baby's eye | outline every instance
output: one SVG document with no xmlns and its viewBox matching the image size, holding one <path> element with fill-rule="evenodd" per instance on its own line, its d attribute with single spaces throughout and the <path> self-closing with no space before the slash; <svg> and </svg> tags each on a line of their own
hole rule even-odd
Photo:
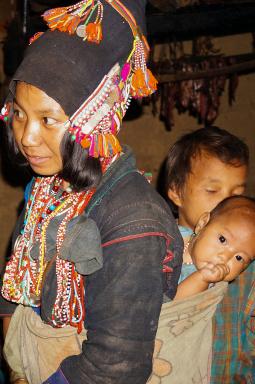
<svg viewBox="0 0 255 384">
<path fill-rule="evenodd" d="M 225 244 L 226 242 L 226 238 L 222 235 L 220 235 L 219 238 L 220 243 Z"/>
<path fill-rule="evenodd" d="M 237 261 L 242 262 L 244 261 L 243 257 L 240 255 L 236 255 L 235 257 Z"/>
</svg>

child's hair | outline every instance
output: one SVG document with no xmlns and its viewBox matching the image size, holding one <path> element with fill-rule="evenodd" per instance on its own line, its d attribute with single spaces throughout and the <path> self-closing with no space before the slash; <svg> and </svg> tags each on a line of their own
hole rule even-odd
<svg viewBox="0 0 255 384">
<path fill-rule="evenodd" d="M 224 163 L 236 167 L 249 164 L 249 150 L 247 145 L 237 137 L 223 129 L 213 126 L 209 126 L 184 135 L 170 148 L 165 164 L 165 185 L 164 187 L 166 195 L 169 188 L 174 187 L 178 192 L 183 190 L 187 177 L 191 171 L 192 163 L 192 159 L 199 155 L 203 150 L 216 157 Z"/>
</svg>

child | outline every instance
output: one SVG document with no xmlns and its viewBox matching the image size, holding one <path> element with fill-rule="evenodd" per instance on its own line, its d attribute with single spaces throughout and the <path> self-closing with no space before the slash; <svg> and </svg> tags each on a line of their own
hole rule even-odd
<svg viewBox="0 0 255 384">
<path fill-rule="evenodd" d="M 214 127 L 206 127 L 182 136 L 173 146 L 170 150 L 167 158 L 165 184 L 168 196 L 178 212 L 178 219 L 179 227 L 184 239 L 184 243 L 187 244 L 201 215 L 205 212 L 210 211 L 221 201 L 228 196 L 244 194 L 248 171 L 249 155 L 247 146 L 239 139 L 225 130 Z M 210 384 L 242 382 L 254 383 L 255 371 L 254 346 L 255 342 L 255 315 L 254 306 L 255 298 L 254 279 L 255 263 L 252 264 L 228 286 L 228 290 L 220 304 L 218 304 L 214 319 L 214 329 L 212 349 L 212 363 Z M 189 262 L 189 257 L 186 245 L 183 257 L 183 262 Z"/>
<path fill-rule="evenodd" d="M 190 257 L 190 261 L 183 264 L 180 283 L 175 298 L 180 299 L 187 297 L 206 290 L 211 283 L 215 283 L 221 281 L 232 281 L 255 259 L 255 245 L 254 241 L 255 233 L 255 200 L 242 196 L 232 196 L 224 200 L 215 207 L 210 213 L 206 212 L 200 217 L 190 241 L 186 244 Z M 193 271 L 189 269 L 193 267 Z"/>
</svg>

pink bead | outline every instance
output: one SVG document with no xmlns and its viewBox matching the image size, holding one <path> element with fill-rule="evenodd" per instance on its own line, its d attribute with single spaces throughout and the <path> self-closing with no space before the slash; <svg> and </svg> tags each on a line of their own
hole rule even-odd
<svg viewBox="0 0 255 384">
<path fill-rule="evenodd" d="M 121 73 L 121 77 L 124 82 L 126 81 L 128 76 L 130 72 L 130 65 L 129 63 L 125 63 L 122 69 Z"/>
</svg>

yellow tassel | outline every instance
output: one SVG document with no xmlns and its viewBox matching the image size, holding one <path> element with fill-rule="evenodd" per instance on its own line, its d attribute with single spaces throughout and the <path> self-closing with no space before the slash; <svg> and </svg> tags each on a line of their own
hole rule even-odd
<svg viewBox="0 0 255 384">
<path fill-rule="evenodd" d="M 118 140 L 113 134 L 109 134 L 108 139 L 109 143 L 110 142 L 114 156 L 116 153 L 120 153 L 122 149 L 120 144 Z"/>
<path fill-rule="evenodd" d="M 62 24 L 66 19 L 68 17 L 67 13 L 68 11 L 68 7 L 58 7 L 60 8 L 51 9 L 43 14 L 43 18 L 48 25 L 49 28 L 53 30 L 58 28 L 58 24 L 60 23 Z"/>
</svg>

